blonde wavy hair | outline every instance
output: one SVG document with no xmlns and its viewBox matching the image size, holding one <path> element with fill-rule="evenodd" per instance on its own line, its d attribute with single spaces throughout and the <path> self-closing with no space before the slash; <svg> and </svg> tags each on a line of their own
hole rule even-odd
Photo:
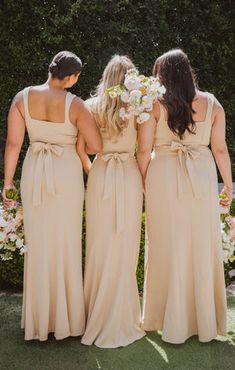
<svg viewBox="0 0 235 370">
<path fill-rule="evenodd" d="M 108 63 L 104 70 L 102 77 L 93 97 L 96 97 L 95 102 L 92 108 L 92 111 L 95 117 L 96 121 L 100 128 L 103 128 L 104 132 L 109 139 L 116 139 L 121 134 L 123 130 L 126 126 L 126 122 L 121 119 L 119 115 L 119 109 L 123 106 L 123 102 L 121 101 L 120 96 L 112 99 L 107 92 L 107 90 L 109 87 L 124 83 L 125 73 L 130 69 L 135 68 L 133 63 L 128 56 L 114 55 Z"/>
</svg>

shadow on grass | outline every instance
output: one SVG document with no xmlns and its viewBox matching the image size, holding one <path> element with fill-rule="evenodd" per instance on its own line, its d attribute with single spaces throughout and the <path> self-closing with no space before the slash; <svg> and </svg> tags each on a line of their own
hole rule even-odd
<svg viewBox="0 0 235 370">
<path fill-rule="evenodd" d="M 185 344 L 177 345 L 173 345 L 163 342 L 159 334 L 155 332 L 148 332 L 146 337 L 124 348 L 114 349 L 101 349 L 94 346 L 85 346 L 80 343 L 80 338 L 70 338 L 57 342 L 51 334 L 47 342 L 41 342 L 35 341 L 25 342 L 23 339 L 23 332 L 19 327 L 21 308 L 21 297 L 9 296 L 2 296 L 0 299 L 0 369 L 9 370 L 13 369 L 22 370 L 45 370 L 49 369 L 58 370 L 94 370 L 98 369 L 105 370 L 159 370 L 163 369 L 194 370 L 208 369 L 213 370 L 228 370 L 233 369 L 233 365 L 235 361 L 235 337 L 234 316 L 235 299 L 230 299 L 228 315 L 229 323 L 228 334 L 226 338 L 221 337 L 209 343 L 200 343 L 196 337 L 190 338 Z"/>
</svg>

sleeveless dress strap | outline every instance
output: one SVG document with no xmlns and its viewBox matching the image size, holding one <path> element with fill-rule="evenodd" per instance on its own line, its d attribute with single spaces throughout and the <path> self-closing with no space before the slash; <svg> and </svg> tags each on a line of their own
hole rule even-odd
<svg viewBox="0 0 235 370">
<path fill-rule="evenodd" d="M 160 111 L 160 115 L 159 120 L 158 122 L 163 121 L 165 121 L 164 110 L 163 106 L 160 102 L 159 100 L 158 102 Z"/>
<path fill-rule="evenodd" d="M 73 100 L 73 99 L 77 96 L 69 92 L 67 92 L 65 100 L 65 123 L 70 123 L 69 114 L 71 104 Z"/>
<path fill-rule="evenodd" d="M 207 93 L 208 104 L 207 109 L 206 116 L 204 122 L 204 132 L 202 142 L 206 142 L 206 143 L 210 142 L 211 131 L 212 125 L 212 120 L 211 120 L 213 108 L 214 103 L 214 99 L 215 99 L 213 95 L 209 93 Z"/>
<path fill-rule="evenodd" d="M 28 105 L 28 95 L 30 87 L 26 87 L 23 91 L 24 108 L 25 114 L 25 119 L 26 125 L 27 123 L 30 119 L 30 117 Z"/>
<path fill-rule="evenodd" d="M 207 93 L 208 103 L 208 105 L 206 115 L 205 122 L 211 123 L 212 112 L 214 104 L 214 101 L 215 99 L 213 94 Z"/>
</svg>

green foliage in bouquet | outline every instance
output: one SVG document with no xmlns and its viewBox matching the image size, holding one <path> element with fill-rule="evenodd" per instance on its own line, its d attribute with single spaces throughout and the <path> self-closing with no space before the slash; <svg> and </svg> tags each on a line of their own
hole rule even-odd
<svg viewBox="0 0 235 370">
<path fill-rule="evenodd" d="M 20 199 L 20 190 L 16 188 L 12 187 L 14 188 L 7 189 L 6 192 L 6 196 L 7 198 L 15 201 L 19 201 Z"/>
</svg>

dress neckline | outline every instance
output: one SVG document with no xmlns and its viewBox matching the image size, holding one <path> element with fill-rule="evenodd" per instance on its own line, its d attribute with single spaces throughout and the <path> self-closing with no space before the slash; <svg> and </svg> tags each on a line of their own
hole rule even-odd
<svg viewBox="0 0 235 370">
<path fill-rule="evenodd" d="M 69 110 L 72 100 L 71 98 L 69 103 L 69 97 L 73 95 L 71 93 L 67 91 L 65 95 L 64 107 L 64 121 L 62 122 L 58 122 L 46 120 L 37 119 L 32 117 L 29 111 L 29 92 L 32 87 L 31 85 L 30 87 L 26 88 L 25 105 L 26 115 L 30 121 L 32 121 L 35 123 L 45 124 L 52 125 L 52 126 L 55 125 L 63 126 L 67 124 L 68 123 L 75 127 L 75 125 L 73 125 L 69 118 Z"/>
<path fill-rule="evenodd" d="M 212 100 L 213 95 L 207 92 L 206 91 L 207 101 L 207 106 L 205 116 L 203 120 L 195 121 L 194 121 L 196 125 L 199 124 L 205 124 L 211 117 L 212 110 L 213 106 L 213 98 Z M 160 101 L 158 101 L 160 109 L 160 115 L 159 120 L 158 122 L 162 120 L 162 121 L 167 123 L 167 118 L 166 120 L 164 112 L 165 114 L 164 108 Z"/>
</svg>

